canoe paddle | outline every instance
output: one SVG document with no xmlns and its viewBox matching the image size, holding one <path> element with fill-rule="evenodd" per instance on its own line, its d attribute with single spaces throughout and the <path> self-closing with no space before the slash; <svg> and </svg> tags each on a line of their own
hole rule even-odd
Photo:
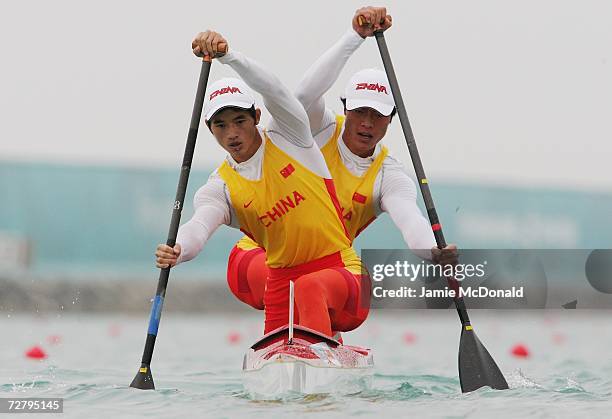
<svg viewBox="0 0 612 419">
<path fill-rule="evenodd" d="M 476 335 L 470 322 L 464 300 L 459 294 L 459 285 L 455 278 L 449 277 L 448 281 L 450 286 L 455 292 L 454 302 L 462 325 L 458 357 L 459 369 L 459 375 L 462 392 L 470 392 L 484 386 L 488 386 L 494 389 L 508 389 L 508 385 L 502 373 L 489 353 Z M 447 246 L 430 191 L 427 179 L 420 159 L 415 140 L 406 112 L 383 32 L 375 31 L 375 36 L 392 92 L 402 128 L 426 207 L 430 222 L 438 248 L 443 249 Z"/>
<path fill-rule="evenodd" d="M 197 137 L 206 89 L 210 70 L 211 62 L 207 55 L 202 63 L 195 101 L 183 159 L 181 171 L 174 203 L 170 227 L 166 244 L 171 247 L 175 246 L 189 176 Z M 146 390 L 155 389 L 150 365 L 157 334 L 169 276 L 170 268 L 162 268 L 160 272 L 156 294 L 153 300 L 145 346 L 140 368 L 129 387 Z"/>
</svg>

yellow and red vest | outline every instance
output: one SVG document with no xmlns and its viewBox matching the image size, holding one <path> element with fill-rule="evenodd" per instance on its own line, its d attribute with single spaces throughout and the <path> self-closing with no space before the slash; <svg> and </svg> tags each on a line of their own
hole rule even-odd
<svg viewBox="0 0 612 419">
<path fill-rule="evenodd" d="M 258 180 L 250 180 L 240 176 L 226 161 L 218 168 L 218 173 L 225 182 L 242 231 L 256 243 L 242 240 L 241 248 L 254 248 L 259 244 L 266 252 L 268 266 L 272 268 L 283 268 L 295 266 L 339 252 L 346 266 L 354 267 L 358 272 L 360 268 L 359 259 L 351 246 L 351 241 L 341 218 L 342 214 L 332 179 L 323 178 L 316 174 L 276 146 L 264 131 L 265 151 L 264 149 L 262 177 Z"/>
<path fill-rule="evenodd" d="M 372 197 L 376 178 L 388 153 L 387 148 L 383 146 L 381 151 L 367 170 L 362 176 L 357 176 L 350 172 L 343 162 L 338 147 L 338 143 L 344 122 L 345 117 L 337 114 L 335 132 L 321 150 L 335 183 L 345 225 L 352 241 L 372 222 L 376 219 L 375 206 Z"/>
</svg>

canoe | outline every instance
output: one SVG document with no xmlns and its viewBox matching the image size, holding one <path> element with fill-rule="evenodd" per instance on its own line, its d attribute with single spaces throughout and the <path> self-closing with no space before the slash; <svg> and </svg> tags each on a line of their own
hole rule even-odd
<svg viewBox="0 0 612 419">
<path fill-rule="evenodd" d="M 353 394 L 370 388 L 374 371 L 373 355 L 370 349 L 342 344 L 335 340 L 306 327 L 294 325 L 291 340 L 289 326 L 281 327 L 265 335 L 252 345 L 245 355 L 243 363 L 243 385 L 253 399 L 275 399 L 292 394 L 324 394 L 328 393 L 341 394 Z"/>
</svg>

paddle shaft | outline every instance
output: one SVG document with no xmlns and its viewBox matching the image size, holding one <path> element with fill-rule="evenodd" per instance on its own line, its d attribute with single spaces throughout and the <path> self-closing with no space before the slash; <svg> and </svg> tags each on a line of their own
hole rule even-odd
<svg viewBox="0 0 612 419">
<path fill-rule="evenodd" d="M 202 63 L 196 95 L 195 101 L 192 113 L 190 125 L 175 199 L 173 209 L 171 221 L 166 244 L 171 247 L 175 246 L 185 196 L 199 127 L 207 83 L 210 70 L 211 62 L 204 60 Z M 153 302 L 149 324 L 149 328 L 147 336 L 142 360 L 142 364 L 149 366 L 151 361 L 157 333 L 170 272 L 170 267 L 161 269 L 159 277 L 156 295 Z"/>
<path fill-rule="evenodd" d="M 438 248 L 442 249 L 446 247 L 446 243 L 441 226 L 430 191 L 427 178 L 420 158 L 415 139 L 405 108 L 395 73 L 385 39 L 383 31 L 375 31 L 375 36 L 385 69 L 391 88 L 398 115 L 413 165 L 415 170 L 430 222 Z M 450 286 L 455 292 L 454 302 L 462 325 L 470 325 L 470 322 L 463 298 L 459 295 L 459 284 L 453 277 L 447 277 Z"/>
</svg>

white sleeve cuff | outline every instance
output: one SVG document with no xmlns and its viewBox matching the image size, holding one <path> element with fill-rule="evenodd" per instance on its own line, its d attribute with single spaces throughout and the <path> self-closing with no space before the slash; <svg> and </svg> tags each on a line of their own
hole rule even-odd
<svg viewBox="0 0 612 419">
<path fill-rule="evenodd" d="M 347 33 L 343 36 L 346 37 L 348 42 L 352 44 L 357 44 L 357 48 L 362 43 L 368 38 L 362 38 L 352 27 L 346 32 Z"/>
<path fill-rule="evenodd" d="M 235 56 L 237 55 L 235 50 L 231 50 L 233 51 L 229 51 L 221 57 L 217 58 L 221 64 L 227 64 L 237 57 Z"/>
</svg>

